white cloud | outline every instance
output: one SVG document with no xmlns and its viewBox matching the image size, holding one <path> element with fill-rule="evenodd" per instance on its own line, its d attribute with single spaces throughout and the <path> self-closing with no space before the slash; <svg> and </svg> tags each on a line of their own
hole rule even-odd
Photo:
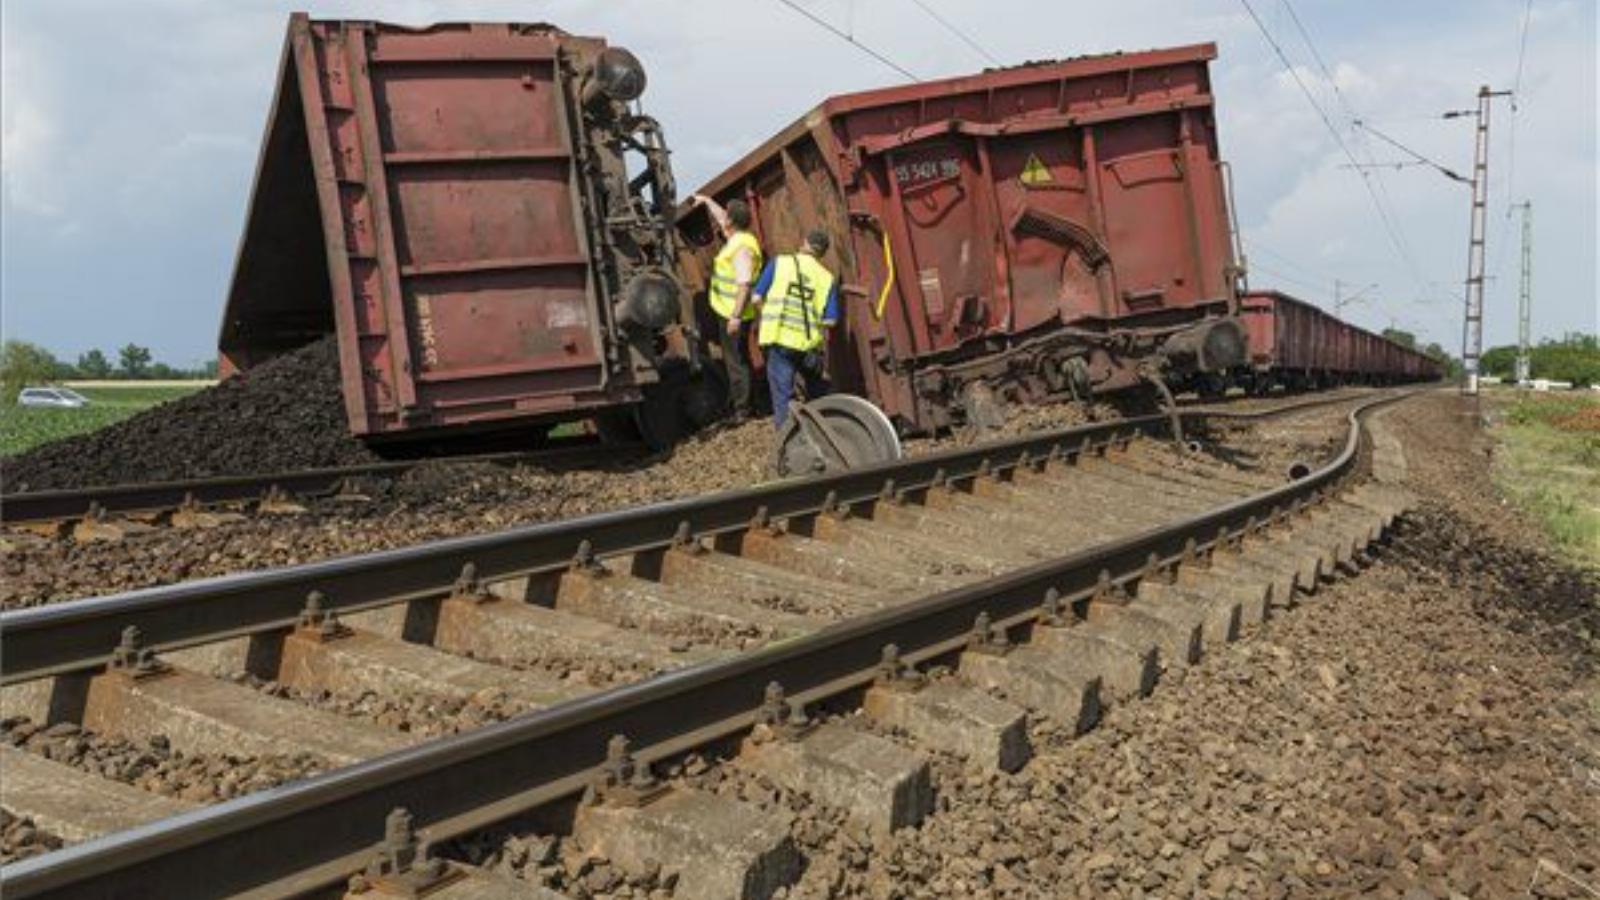
<svg viewBox="0 0 1600 900">
<path fill-rule="evenodd" d="M 40 65 L 39 55 L 8 27 L 0 27 L 0 181 L 3 185 L 3 204 L 37 215 L 54 216 L 59 214 L 59 207 L 39 185 L 41 174 L 52 158 L 58 130 L 49 112 L 48 92 L 30 76 Z"/>
</svg>

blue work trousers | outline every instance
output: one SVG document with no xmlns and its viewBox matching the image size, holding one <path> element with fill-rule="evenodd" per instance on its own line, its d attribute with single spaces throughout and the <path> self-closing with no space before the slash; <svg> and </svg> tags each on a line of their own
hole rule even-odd
<svg viewBox="0 0 1600 900">
<path fill-rule="evenodd" d="M 775 427 L 782 428 L 788 416 L 788 408 L 793 397 L 797 377 L 804 380 L 806 400 L 815 399 L 825 395 L 828 389 L 823 370 L 821 353 L 817 352 L 803 352 L 775 345 L 764 346 L 767 378 L 770 392 Z"/>
</svg>

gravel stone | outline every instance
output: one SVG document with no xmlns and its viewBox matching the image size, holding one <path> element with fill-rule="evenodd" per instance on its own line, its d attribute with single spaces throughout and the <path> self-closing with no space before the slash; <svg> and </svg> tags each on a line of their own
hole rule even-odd
<svg viewBox="0 0 1600 900">
<path fill-rule="evenodd" d="M 163 735 L 138 743 L 120 738 L 99 735 L 67 721 L 43 728 L 23 716 L 0 720 L 0 741 L 97 775 L 156 793 L 201 803 L 223 800 L 305 777 L 333 768 L 329 762 L 309 753 L 262 757 L 246 754 L 189 754 L 171 749 Z"/>
</svg>

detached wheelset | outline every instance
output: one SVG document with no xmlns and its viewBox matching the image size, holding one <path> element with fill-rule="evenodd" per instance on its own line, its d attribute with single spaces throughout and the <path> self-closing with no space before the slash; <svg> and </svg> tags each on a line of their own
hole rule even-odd
<svg viewBox="0 0 1600 900">
<path fill-rule="evenodd" d="M 791 406 L 789 417 L 778 433 L 773 465 L 780 476 L 806 476 L 857 468 L 902 458 L 903 452 L 896 430 L 882 410 L 862 398 L 847 394 L 835 394 Z"/>
</svg>

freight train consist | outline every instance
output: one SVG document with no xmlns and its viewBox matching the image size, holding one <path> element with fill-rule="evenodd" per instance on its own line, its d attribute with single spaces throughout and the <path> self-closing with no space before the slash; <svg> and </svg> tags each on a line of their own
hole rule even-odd
<svg viewBox="0 0 1600 900">
<path fill-rule="evenodd" d="M 1247 365 L 1227 373 L 1227 383 L 1261 394 L 1273 388 L 1312 389 L 1344 384 L 1381 385 L 1436 380 L 1445 375 L 1439 360 L 1340 320 L 1307 303 L 1273 290 L 1248 293 L 1241 302 L 1241 317 L 1247 328 L 1249 357 Z"/>
<path fill-rule="evenodd" d="M 719 243 L 703 206 L 678 204 L 661 126 L 637 110 L 646 72 L 629 52 L 543 25 L 477 24 L 411 29 L 369 22 L 322 21 L 293 16 L 218 346 L 225 375 L 334 333 L 351 431 L 378 440 L 424 440 L 494 429 L 539 429 L 579 417 L 633 425 L 662 442 L 716 418 L 726 399 L 703 290 Z M 702 190 L 718 200 L 746 199 L 767 254 L 792 251 L 811 227 L 831 234 L 826 264 L 840 275 L 846 314 L 827 356 L 835 388 L 870 399 L 906 434 L 994 421 L 1004 404 L 1149 387 L 1187 387 L 1311 377 L 1415 378 L 1421 369 L 1378 369 L 1392 359 L 1361 342 L 1362 361 L 1299 368 L 1305 350 L 1280 347 L 1312 310 L 1274 316 L 1260 351 L 1260 296 L 1246 298 L 1217 140 L 1206 45 L 1017 66 L 965 77 L 831 98 L 732 165 Z"/>
</svg>

